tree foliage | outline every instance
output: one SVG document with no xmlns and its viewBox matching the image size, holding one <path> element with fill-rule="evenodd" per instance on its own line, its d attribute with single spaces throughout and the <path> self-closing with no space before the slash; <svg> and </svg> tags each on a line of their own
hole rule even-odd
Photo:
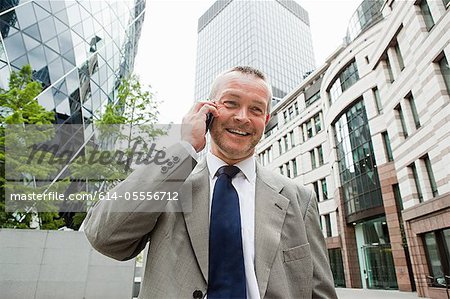
<svg viewBox="0 0 450 299">
<path fill-rule="evenodd" d="M 54 122 L 55 116 L 53 111 L 48 111 L 37 101 L 36 97 L 42 90 L 40 83 L 33 81 L 31 67 L 26 64 L 19 72 L 11 72 L 8 90 L 0 89 L 0 106 L 1 110 L 0 117 L 0 162 L 1 166 L 0 183 L 1 192 L 0 197 L 0 227 L 17 228 L 29 228 L 37 220 L 41 229 L 56 229 L 64 224 L 64 220 L 60 218 L 57 211 L 49 212 L 41 212 L 37 213 L 31 209 L 27 211 L 6 212 L 5 199 L 5 188 L 6 184 L 5 167 L 5 127 L 8 126 L 22 127 L 20 125 L 49 125 Z M 49 176 L 54 170 L 44 165 L 39 165 L 35 163 L 26 163 L 20 159 L 13 159 L 9 161 L 19 171 L 19 175 L 24 175 L 32 173 L 44 178 Z M 31 143 L 39 141 L 44 141 L 52 136 L 51 132 L 45 130 L 36 134 L 23 138 L 23 132 L 20 134 L 9 136 L 9 140 L 16 142 L 15 146 L 25 148 Z M 38 191 L 42 191 L 46 186 L 29 186 L 23 185 L 23 188 L 34 188 Z"/>
<path fill-rule="evenodd" d="M 166 134 L 165 130 L 158 128 L 157 123 L 159 114 L 158 109 L 160 102 L 155 98 L 150 86 L 143 86 L 136 75 L 130 75 L 122 80 L 118 90 L 118 97 L 116 103 L 108 103 L 102 115 L 95 123 L 96 129 L 99 133 L 97 142 L 102 150 L 99 151 L 87 146 L 83 157 L 79 157 L 70 166 L 71 173 L 79 178 L 83 178 L 87 182 L 91 179 L 94 182 L 104 181 L 108 184 L 102 184 L 102 188 L 107 189 L 111 186 L 110 182 L 118 181 L 125 178 L 132 170 L 132 148 L 134 143 L 139 143 L 141 149 L 145 151 L 149 149 L 149 145 L 156 137 Z M 94 162 L 99 160 L 94 157 L 106 153 L 113 155 L 115 152 L 114 146 L 118 143 L 125 143 L 125 160 L 123 164 L 118 163 L 108 164 L 96 162 L 86 167 L 84 163 L 78 163 L 82 160 L 93 158 Z M 75 213 L 73 220 L 73 228 L 79 228 L 87 213 Z M 85 192 L 90 192 L 94 188 L 98 188 L 98 185 L 90 187 L 87 183 Z"/>
<path fill-rule="evenodd" d="M 129 149 L 135 141 L 141 142 L 144 147 L 157 136 L 165 135 L 165 131 L 155 126 L 158 120 L 159 113 L 158 109 L 160 102 L 155 99 L 154 95 L 151 91 L 151 86 L 144 86 L 139 82 L 139 78 L 135 75 L 131 75 L 123 79 L 118 90 L 118 100 L 116 104 L 110 103 L 106 106 L 105 112 L 102 116 L 96 123 L 103 136 L 108 138 L 108 129 L 113 130 L 113 133 L 117 140 L 125 140 Z M 120 127 L 110 125 L 125 125 L 128 133 L 118 131 Z"/>
<path fill-rule="evenodd" d="M 148 149 L 147 145 L 156 137 L 165 134 L 164 130 L 157 128 L 158 112 L 159 103 L 154 97 L 150 87 L 141 85 L 137 76 L 132 75 L 122 80 L 118 90 L 117 102 L 107 104 L 103 113 L 95 123 L 96 129 L 101 137 L 96 143 L 96 147 L 89 145 L 84 148 L 82 154 L 68 165 L 69 174 L 70 178 L 53 183 L 36 183 L 36 181 L 48 181 L 60 170 L 48 163 L 54 157 L 55 153 L 48 151 L 37 152 L 43 157 L 44 163 L 36 163 L 36 161 L 25 161 L 25 157 L 20 155 L 20 150 L 13 154 L 16 159 L 10 159 L 12 153 L 8 153 L 8 164 L 15 172 L 13 176 L 21 177 L 24 181 L 14 186 L 22 192 L 35 192 L 40 193 L 51 190 L 63 192 L 69 187 L 69 179 L 73 179 L 84 182 L 85 189 L 78 192 L 87 194 L 102 188 L 107 188 L 108 183 L 119 180 L 132 171 L 132 154 L 130 149 L 132 144 L 139 142 L 144 150 Z M 52 125 L 55 121 L 55 115 L 53 111 L 48 111 L 35 99 L 42 90 L 40 83 L 33 81 L 31 66 L 24 66 L 20 71 L 11 73 L 8 90 L 0 89 L 0 198 L 0 227 L 17 228 L 32 228 L 34 222 L 38 221 L 40 229 L 57 229 L 65 225 L 64 219 L 59 216 L 58 210 L 51 206 L 46 207 L 47 212 L 37 212 L 32 209 L 25 211 L 18 210 L 13 213 L 5 211 L 5 188 L 15 188 L 7 184 L 5 173 L 5 126 L 22 125 Z M 16 134 L 8 130 L 8 142 L 13 144 L 16 149 L 26 149 L 32 144 L 36 144 L 51 140 L 54 136 L 54 131 L 44 130 L 33 130 L 31 134 L 24 130 Z M 118 142 L 126 145 L 125 164 L 107 164 L 98 162 L 97 157 L 107 152 L 115 152 L 106 145 L 112 145 Z M 86 213 L 75 213 L 72 219 L 71 227 L 77 229 L 84 220 Z M 86 160 L 93 157 L 95 162 L 87 166 Z"/>
</svg>

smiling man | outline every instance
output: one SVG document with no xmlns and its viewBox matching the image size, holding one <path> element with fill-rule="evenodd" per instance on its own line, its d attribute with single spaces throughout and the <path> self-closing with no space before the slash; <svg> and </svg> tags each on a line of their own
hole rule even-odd
<svg viewBox="0 0 450 299">
<path fill-rule="evenodd" d="M 213 84 L 210 95 L 211 101 L 197 103 L 183 119 L 181 144 L 170 149 L 169 153 L 182 157 L 182 161 L 197 160 L 197 153 L 206 146 L 206 120 L 209 113 L 214 117 L 209 129 L 211 134 L 211 148 L 205 159 L 198 162 L 184 182 L 192 185 L 192 212 L 174 213 L 165 212 L 141 213 L 139 206 L 134 207 L 131 213 L 114 213 L 124 202 L 101 202 L 89 212 L 85 222 L 86 234 L 92 245 L 101 252 L 116 259 L 125 260 L 136 256 L 150 240 L 146 268 L 139 298 L 279 298 L 336 298 L 324 240 L 320 227 L 315 193 L 278 174 L 265 169 L 255 161 L 255 147 L 261 138 L 270 115 L 271 88 L 264 75 L 258 70 L 251 67 L 234 67 L 218 76 Z M 136 189 L 155 190 L 158 186 L 155 181 L 179 175 L 176 168 L 163 175 L 150 165 L 139 169 L 112 191 L 119 193 L 130 192 Z"/>
</svg>

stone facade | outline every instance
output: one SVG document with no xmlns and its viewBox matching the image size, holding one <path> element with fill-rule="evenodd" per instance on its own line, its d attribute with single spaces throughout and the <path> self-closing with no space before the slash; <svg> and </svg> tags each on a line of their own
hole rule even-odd
<svg viewBox="0 0 450 299">
<path fill-rule="evenodd" d="M 450 148 L 449 144 L 450 128 L 448 124 L 450 117 L 450 84 L 448 64 L 450 57 L 450 18 L 448 1 L 399 1 L 387 0 L 381 7 L 381 17 L 329 56 L 326 62 L 283 99 L 272 111 L 273 120 L 266 130 L 266 136 L 257 149 L 262 163 L 315 190 L 318 195 L 322 226 L 329 251 L 340 247 L 346 287 L 383 288 L 396 288 L 402 291 L 417 291 L 419 296 L 434 298 L 448 298 L 441 275 L 439 286 L 430 282 L 432 268 L 428 261 L 429 250 L 424 242 L 426 234 L 436 234 L 436 240 L 441 237 L 440 254 L 443 272 L 450 270 L 444 264 L 450 259 L 447 236 L 450 225 Z M 340 152 L 337 123 L 347 114 L 366 119 L 370 140 L 367 154 L 374 155 L 375 160 L 357 160 L 358 153 L 352 145 L 362 143 L 352 135 L 347 144 L 349 156 Z M 365 186 L 353 186 L 341 180 L 347 175 L 355 175 L 368 164 L 372 165 L 370 177 L 380 192 L 366 196 Z M 319 99 L 311 102 L 315 82 L 320 82 Z M 315 130 L 315 120 L 311 124 L 307 121 L 316 114 L 320 116 L 320 131 Z M 291 130 L 296 138 L 295 146 L 284 146 Z M 322 178 L 326 179 L 326 197 L 321 187 Z M 353 111 L 357 105 L 364 113 L 359 116 Z M 388 279 L 380 269 L 380 262 L 386 273 L 393 273 Z M 322 163 L 318 163 L 319 150 L 323 152 Z M 290 108 L 299 107 L 297 114 L 290 113 Z M 381 205 L 373 204 L 373 200 L 380 200 Z M 350 131 L 353 121 L 348 121 Z M 372 205 L 365 203 L 368 198 Z"/>
</svg>

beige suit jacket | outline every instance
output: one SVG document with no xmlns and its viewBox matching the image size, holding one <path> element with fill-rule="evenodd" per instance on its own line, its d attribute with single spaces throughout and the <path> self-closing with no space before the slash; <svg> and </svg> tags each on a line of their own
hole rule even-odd
<svg viewBox="0 0 450 299">
<path fill-rule="evenodd" d="M 192 212 L 173 212 L 159 213 L 142 212 L 145 202 L 101 201 L 89 211 L 85 221 L 85 232 L 88 239 L 95 249 L 108 256 L 118 260 L 126 260 L 134 257 L 150 242 L 144 276 L 139 298 L 143 299 L 166 298 L 195 298 L 194 293 L 206 295 L 208 276 L 209 205 L 209 181 L 207 163 L 203 161 L 195 167 L 187 178 L 180 177 L 182 181 L 192 187 Z M 313 192 L 280 175 L 267 170 L 257 164 L 256 172 L 255 221 L 255 270 L 261 298 L 336 298 L 332 276 L 329 265 L 325 243 L 320 227 L 316 198 Z M 149 165 L 139 168 L 113 190 L 117 194 L 138 190 L 159 190 L 164 182 L 174 178 L 179 179 L 180 169 L 191 167 L 193 161 L 181 145 L 169 149 L 168 156 L 175 155 L 181 158 L 181 163 L 163 175 L 159 167 Z M 127 203 L 129 212 L 118 212 Z"/>
</svg>

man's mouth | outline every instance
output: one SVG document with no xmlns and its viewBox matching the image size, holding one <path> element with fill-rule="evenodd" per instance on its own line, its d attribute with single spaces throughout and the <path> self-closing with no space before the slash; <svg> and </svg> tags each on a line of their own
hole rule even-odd
<svg viewBox="0 0 450 299">
<path fill-rule="evenodd" d="M 247 136 L 251 134 L 243 131 L 232 129 L 225 129 L 229 132 L 236 135 L 241 136 Z"/>
</svg>

